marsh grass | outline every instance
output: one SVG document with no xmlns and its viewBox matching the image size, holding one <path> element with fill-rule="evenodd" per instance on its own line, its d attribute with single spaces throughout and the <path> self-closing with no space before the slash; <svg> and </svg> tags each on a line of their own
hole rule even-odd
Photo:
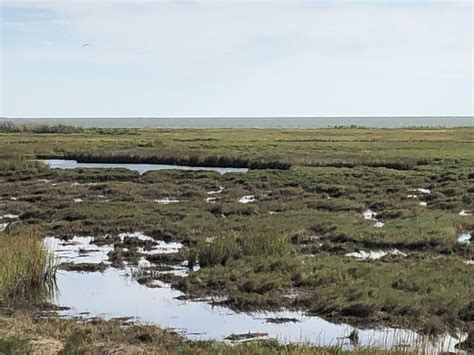
<svg viewBox="0 0 474 355">
<path fill-rule="evenodd" d="M 25 124 L 19 125 L 9 121 L 5 122 L 0 122 L 0 133 L 25 133 L 27 132 L 41 134 L 50 134 L 54 133 L 59 134 L 64 134 L 81 133 L 85 131 L 84 128 L 69 125 L 59 124 L 55 125 L 35 124 Z"/>
<path fill-rule="evenodd" d="M 203 267 L 218 265 L 226 265 L 228 261 L 240 259 L 244 257 L 258 258 L 273 257 L 281 257 L 291 255 L 294 251 L 293 246 L 289 243 L 289 238 L 285 235 L 259 234 L 254 234 L 249 236 L 241 237 L 236 234 L 218 236 L 199 241 L 188 253 L 188 257 L 189 265 L 193 265 L 197 262 Z"/>
<path fill-rule="evenodd" d="M 29 232 L 21 235 L 16 234 L 12 235 L 0 234 L 0 299 L 7 303 L 21 301 L 26 299 L 36 301 L 43 301 L 49 296 L 53 289 L 56 271 L 57 267 L 53 257 L 45 247 L 38 235 L 33 232 Z"/>
<path fill-rule="evenodd" d="M 190 296 L 228 296 L 234 309 L 255 309 L 288 306 L 328 317 L 348 316 L 356 322 L 372 321 L 429 329 L 472 322 L 473 279 L 471 266 L 462 262 L 474 258 L 474 245 L 458 245 L 458 233 L 474 230 L 474 217 L 458 215 L 461 210 L 474 210 L 474 129 L 355 129 L 286 130 L 172 130 L 156 129 L 128 130 L 88 129 L 78 134 L 0 133 L 0 216 L 11 212 L 21 216 L 11 227 L 12 232 L 32 224 L 46 235 L 113 235 L 127 231 L 144 231 L 161 239 L 183 242 L 188 247 L 190 264 L 200 262 L 201 270 L 189 273 L 183 288 Z M 189 171 L 158 171 L 141 175 L 122 169 L 90 169 L 58 170 L 30 161 L 41 156 L 114 157 L 139 160 L 159 157 L 190 164 L 241 164 L 260 159 L 264 161 L 281 160 L 293 164 L 289 170 L 253 169 L 244 174 Z M 343 255 L 356 251 L 385 250 L 397 248 L 408 256 L 362 261 L 354 260 Z M 362 213 L 367 207 L 378 213 L 377 218 L 386 224 L 383 228 L 374 228 L 373 221 L 363 220 Z M 180 203 L 160 206 L 152 200 L 166 197 L 178 199 Z M 223 187 L 214 204 L 206 203 L 209 191 L 218 190 Z M 243 205 L 237 201 L 244 195 L 255 195 L 255 203 Z M 415 188 L 430 189 L 431 193 L 409 198 Z M 79 197 L 84 203 L 74 203 Z M 292 244 L 285 237 L 292 236 Z"/>
<path fill-rule="evenodd" d="M 293 354 L 310 355 L 339 355 L 348 354 L 371 355 L 381 354 L 385 355 L 412 354 L 416 353 L 409 350 L 398 349 L 390 350 L 384 350 L 368 347 L 357 347 L 352 350 L 345 350 L 338 346 L 330 346 L 324 347 L 312 346 L 305 344 L 293 344 L 283 345 L 274 340 L 256 340 L 233 344 L 229 344 L 221 342 L 210 341 L 190 342 L 180 348 L 181 353 L 186 354 L 194 354 L 193 350 L 197 351 L 201 350 L 209 354 L 218 354 L 222 355 L 231 354 L 245 355 L 249 354 L 260 355 L 272 354 L 287 355 Z"/>
<path fill-rule="evenodd" d="M 14 336 L 9 336 L 11 337 L 4 338 L 0 338 L 0 354 L 25 354 L 29 353 L 30 349 L 27 340 L 19 338 L 20 337 Z"/>
<path fill-rule="evenodd" d="M 0 151 L 0 176 L 12 176 L 16 175 L 20 173 L 28 173 L 33 174 L 47 170 L 44 166 L 38 162 L 24 159 L 24 158 L 13 153 L 8 153 L 8 158 L 4 156 L 5 152 L 1 153 Z"/>
<path fill-rule="evenodd" d="M 240 251 L 235 235 L 229 235 L 227 236 L 215 237 L 204 240 L 200 240 L 196 246 L 189 250 L 188 255 L 188 265 L 192 266 L 197 263 L 204 267 L 206 266 L 225 265 L 229 259 L 237 258 Z"/>
<path fill-rule="evenodd" d="M 282 257 L 290 255 L 294 252 L 293 247 L 290 243 L 287 235 L 276 234 L 268 232 L 262 235 L 254 234 L 249 236 L 243 237 L 239 239 L 242 252 L 242 255 L 256 257 Z"/>
</svg>

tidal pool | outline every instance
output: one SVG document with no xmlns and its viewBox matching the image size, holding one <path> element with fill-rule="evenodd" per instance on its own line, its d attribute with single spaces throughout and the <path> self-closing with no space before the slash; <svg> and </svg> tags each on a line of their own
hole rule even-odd
<svg viewBox="0 0 474 355">
<path fill-rule="evenodd" d="M 138 284 L 131 278 L 129 270 L 110 268 L 103 272 L 60 272 L 57 279 L 59 291 L 56 300 L 57 305 L 71 307 L 71 309 L 62 312 L 63 315 L 74 316 L 86 311 L 90 317 L 98 316 L 107 319 L 118 317 L 132 317 L 141 322 L 156 324 L 162 327 L 174 329 L 191 339 L 215 339 L 222 340 L 232 334 L 255 333 L 265 333 L 284 342 L 305 342 L 321 345 L 341 345 L 347 348 L 352 347 L 347 337 L 354 328 L 346 324 L 335 324 L 316 317 L 308 317 L 301 313 L 289 311 L 272 312 L 238 313 L 221 306 L 213 306 L 205 302 L 198 302 L 179 300 L 183 293 L 172 289 L 165 284 L 158 288 L 152 288 Z M 447 335 L 433 342 L 409 330 L 389 328 L 359 330 L 359 344 L 388 348 L 399 346 L 405 348 L 430 348 L 429 354 L 444 351 L 454 351 L 454 345 L 459 341 Z M 298 321 L 277 324 L 267 322 L 268 318 L 293 318 Z"/>
<path fill-rule="evenodd" d="M 110 267 L 102 272 L 59 271 L 57 277 L 57 291 L 54 301 L 57 305 L 70 308 L 59 313 L 66 317 L 100 317 L 107 319 L 122 317 L 131 317 L 138 321 L 172 329 L 193 340 L 203 340 L 210 339 L 223 340 L 232 334 L 263 333 L 282 342 L 305 342 L 317 345 L 339 345 L 349 350 L 353 345 L 347 337 L 355 328 L 359 335 L 359 345 L 386 348 L 421 349 L 426 353 L 435 354 L 448 351 L 455 351 L 455 344 L 465 339 L 465 334 L 458 339 L 448 335 L 435 339 L 424 337 L 411 330 L 386 327 L 374 329 L 359 329 L 343 323 L 339 324 L 329 322 L 321 318 L 293 311 L 257 312 L 235 312 L 225 307 L 212 305 L 208 300 L 192 301 L 183 299 L 184 293 L 173 289 L 167 283 L 159 282 L 150 287 L 138 283 L 132 276 L 139 268 L 129 266 L 119 269 Z M 45 243 L 62 260 L 70 262 L 103 262 L 107 264 L 107 252 L 113 248 L 109 246 L 96 247 L 91 237 L 76 237 L 66 243 L 55 238 L 47 238 Z M 154 252 L 160 250 L 164 253 L 179 249 L 183 246 L 178 243 L 167 243 L 157 240 L 158 244 Z M 294 320 L 290 322 L 276 323 L 268 320 L 285 318 Z M 146 237 L 139 233 L 129 233 L 128 236 Z M 88 249 L 90 256 L 85 256 Z"/>
<path fill-rule="evenodd" d="M 113 250 L 113 247 L 109 245 L 99 246 L 91 244 L 93 237 L 87 236 L 74 236 L 71 240 L 65 241 L 52 237 L 48 237 L 44 239 L 44 244 L 49 250 L 53 251 L 55 257 L 58 262 L 64 262 L 76 264 L 83 263 L 110 263 L 108 260 L 108 253 Z"/>
<path fill-rule="evenodd" d="M 205 302 L 184 301 L 177 299 L 184 294 L 165 285 L 159 288 L 152 288 L 138 284 L 130 276 L 130 270 L 110 268 L 103 272 L 60 272 L 57 281 L 59 290 L 55 300 L 58 305 L 72 308 L 61 313 L 70 317 L 86 311 L 90 317 L 98 316 L 107 319 L 118 317 L 132 317 L 141 322 L 157 324 L 162 327 L 173 329 L 192 339 L 223 339 L 232 334 L 253 333 L 265 333 L 284 342 L 305 342 L 321 345 L 340 345 L 349 349 L 351 345 L 347 337 L 354 328 L 346 324 L 335 324 L 316 317 L 308 317 L 301 313 L 289 311 L 248 313 L 237 313 L 224 307 L 213 306 Z M 388 348 L 394 347 L 431 349 L 428 353 L 435 353 L 443 351 L 455 351 L 454 346 L 460 341 L 448 336 L 431 341 L 409 330 L 390 328 L 383 328 L 375 330 L 359 330 L 360 344 Z M 267 318 L 295 318 L 298 322 L 276 324 L 267 322 Z"/>
<path fill-rule="evenodd" d="M 216 167 L 197 167 L 161 164 L 132 164 L 110 163 L 79 163 L 75 160 L 50 159 L 46 160 L 41 160 L 51 168 L 67 169 L 86 168 L 105 168 L 109 169 L 114 168 L 123 168 L 143 174 L 148 171 L 165 170 L 174 170 L 211 171 L 215 171 L 221 174 L 232 173 L 244 173 L 249 170 L 246 168 L 238 168 Z"/>
</svg>

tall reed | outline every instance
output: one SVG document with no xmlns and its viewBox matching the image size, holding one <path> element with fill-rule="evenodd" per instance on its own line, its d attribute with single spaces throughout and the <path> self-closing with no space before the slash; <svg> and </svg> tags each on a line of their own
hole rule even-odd
<svg viewBox="0 0 474 355">
<path fill-rule="evenodd" d="M 3 302 L 14 301 L 20 301 L 24 299 L 35 299 L 47 297 L 53 288 L 56 271 L 56 266 L 52 254 L 47 250 L 42 241 L 35 232 L 28 232 L 27 233 L 14 235 L 0 234 L 0 298 Z"/>
</svg>

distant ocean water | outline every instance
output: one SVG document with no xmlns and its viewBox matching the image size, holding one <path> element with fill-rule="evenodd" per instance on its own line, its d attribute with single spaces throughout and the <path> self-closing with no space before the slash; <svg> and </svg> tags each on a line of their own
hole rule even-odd
<svg viewBox="0 0 474 355">
<path fill-rule="evenodd" d="M 130 117 L 126 118 L 0 118 L 0 122 L 9 121 L 20 124 L 64 124 L 85 127 L 118 128 L 143 128 L 147 127 L 154 128 L 319 128 L 339 126 L 359 126 L 383 128 L 417 127 L 421 126 L 444 127 L 457 127 L 474 126 L 474 116 L 431 117 L 427 116 L 419 117 L 404 117 L 248 117 L 178 118 L 147 118 L 143 117 L 137 118 Z"/>
</svg>

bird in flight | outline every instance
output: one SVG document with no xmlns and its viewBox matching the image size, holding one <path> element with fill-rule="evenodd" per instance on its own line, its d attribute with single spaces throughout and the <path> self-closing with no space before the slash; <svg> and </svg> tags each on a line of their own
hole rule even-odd
<svg viewBox="0 0 474 355">
<path fill-rule="evenodd" d="M 82 48 L 84 48 L 88 46 L 90 46 L 90 44 L 88 43 L 86 43 L 82 45 Z"/>
</svg>

